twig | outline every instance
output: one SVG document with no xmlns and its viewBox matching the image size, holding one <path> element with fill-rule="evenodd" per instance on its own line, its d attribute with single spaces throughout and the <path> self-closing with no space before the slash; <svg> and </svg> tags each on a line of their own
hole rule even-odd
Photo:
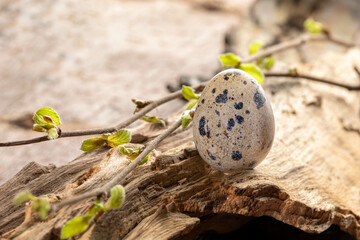
<svg viewBox="0 0 360 240">
<path fill-rule="evenodd" d="M 354 65 L 354 69 L 358 76 L 360 77 L 360 70 L 355 66 Z"/>
<path fill-rule="evenodd" d="M 329 41 L 340 45 L 346 47 L 352 47 L 358 45 L 352 43 L 348 43 L 341 40 L 333 37 L 329 34 L 322 34 L 318 35 L 310 34 L 304 34 L 294 39 L 271 46 L 260 51 L 248 57 L 241 60 L 242 63 L 250 62 L 270 55 L 276 53 L 295 47 L 299 46 L 309 41 Z M 144 115 L 158 106 L 174 99 L 182 96 L 181 89 L 164 97 L 154 101 L 139 111 L 123 122 L 114 127 L 109 128 L 105 128 L 90 130 L 84 130 L 64 132 L 61 133 L 58 138 L 101 134 L 105 133 L 114 132 L 129 125 Z M 16 146 L 36 143 L 50 140 L 45 136 L 36 138 L 30 139 L 10 142 L 6 142 L 0 143 L 0 147 Z M 343 85 L 334 83 L 333 85 L 343 87 Z M 353 89 L 351 85 L 349 90 L 357 90 L 357 88 Z M 311 80 L 317 81 L 313 76 Z M 318 81 L 321 82 L 328 83 L 327 81 Z"/>
<path fill-rule="evenodd" d="M 329 79 L 325 79 L 308 75 L 304 74 L 295 73 L 295 74 L 286 73 L 276 72 L 268 72 L 270 73 L 265 73 L 265 76 L 268 77 L 283 77 L 300 78 L 307 79 L 309 80 L 323 83 L 340 87 L 344 88 L 350 91 L 360 91 L 360 85 L 356 86 L 349 85 L 335 82 L 334 81 Z"/>
<path fill-rule="evenodd" d="M 341 40 L 335 38 L 330 35 L 322 34 L 321 35 L 315 34 L 303 34 L 298 37 L 288 41 L 284 42 L 265 48 L 260 51 L 241 60 L 242 63 L 251 62 L 260 58 L 266 57 L 272 54 L 273 54 L 284 51 L 291 48 L 297 47 L 306 43 L 306 42 L 313 41 L 329 41 L 342 46 L 346 47 L 350 47 L 359 46 L 357 45 L 352 43 L 348 43 Z"/>
<path fill-rule="evenodd" d="M 106 194 L 111 188 L 117 184 L 122 184 L 126 176 L 142 161 L 144 157 L 148 154 L 154 149 L 155 149 L 157 145 L 174 131 L 181 125 L 181 120 L 178 120 L 166 130 L 149 143 L 142 153 L 131 163 L 121 171 L 119 175 L 103 186 L 99 188 L 93 190 L 79 195 L 74 196 L 69 199 L 52 205 L 52 211 L 57 211 L 63 207 L 83 200 L 92 197 L 97 196 L 104 193 Z"/>
<path fill-rule="evenodd" d="M 89 130 L 79 130 L 75 131 L 61 132 L 58 138 L 71 137 L 101 134 L 113 132 L 126 127 L 155 108 L 165 103 L 182 96 L 182 92 L 183 91 L 179 90 L 159 99 L 154 101 L 124 121 L 114 127 Z M 0 143 L 0 147 L 4 147 L 24 145 L 36 143 L 46 141 L 50 141 L 47 136 L 45 136 L 34 138 L 32 139 Z"/>
</svg>

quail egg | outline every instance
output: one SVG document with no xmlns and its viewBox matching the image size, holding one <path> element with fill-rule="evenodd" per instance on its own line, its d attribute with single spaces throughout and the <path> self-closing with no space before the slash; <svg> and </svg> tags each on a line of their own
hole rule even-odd
<svg viewBox="0 0 360 240">
<path fill-rule="evenodd" d="M 264 90 L 252 76 L 242 70 L 234 69 L 229 69 L 219 73 L 211 79 L 204 89 L 198 102 L 193 119 L 193 134 L 196 147 L 200 155 L 209 165 L 218 170 L 225 172 L 232 172 L 256 167 L 260 162 L 264 160 L 271 148 L 273 142 L 275 131 L 275 125 L 273 113 L 271 105 L 265 94 Z"/>
</svg>

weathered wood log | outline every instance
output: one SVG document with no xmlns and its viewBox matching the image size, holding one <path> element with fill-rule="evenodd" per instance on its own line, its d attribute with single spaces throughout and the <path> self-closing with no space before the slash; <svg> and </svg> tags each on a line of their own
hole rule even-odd
<svg viewBox="0 0 360 240">
<path fill-rule="evenodd" d="M 309 233 L 321 233 L 333 225 L 339 226 L 341 230 L 360 239 L 360 148 L 359 121 L 360 97 L 358 93 L 316 83 L 301 82 L 290 79 L 267 79 L 264 87 L 272 103 L 276 121 L 276 136 L 273 147 L 268 157 L 256 169 L 244 171 L 234 174 L 225 174 L 211 168 L 199 157 L 192 141 L 192 129 L 179 130 L 163 141 L 153 154 L 146 165 L 137 167 L 125 180 L 126 201 L 121 209 L 107 211 L 78 239 L 191 239 L 198 234 L 209 229 L 224 232 L 236 229 L 247 221 L 243 216 L 269 216 Z M 4 238 L 27 239 L 58 239 L 63 225 L 66 221 L 85 212 L 94 199 L 90 199 L 64 208 L 55 213 L 51 213 L 46 221 L 41 222 L 34 216 L 32 221 L 27 221 L 25 225 L 21 225 L 24 220 L 24 206 L 16 206 L 12 203 L 15 193 L 28 188 L 35 196 L 46 195 L 54 202 L 69 198 L 74 195 L 99 187 L 110 180 L 128 164 L 129 160 L 115 149 L 104 147 L 91 153 L 86 153 L 63 167 L 43 166 L 33 162 L 24 167 L 19 173 L 0 187 L 0 233 Z M 354 84 L 359 81 L 351 71 L 352 64 L 359 64 L 359 50 L 353 50 L 341 59 L 347 65 L 323 67 L 323 75 L 342 70 L 345 82 Z M 146 124 L 134 130 L 145 144 L 165 129 L 157 125 Z M 214 221 L 225 223 L 206 226 L 201 220 L 205 216 L 217 216 Z M 308 66 L 304 66 L 302 70 L 310 71 Z"/>
</svg>

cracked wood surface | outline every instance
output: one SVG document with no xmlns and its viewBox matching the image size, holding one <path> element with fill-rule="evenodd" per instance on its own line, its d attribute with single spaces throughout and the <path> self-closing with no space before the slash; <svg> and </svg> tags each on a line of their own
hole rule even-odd
<svg viewBox="0 0 360 240">
<path fill-rule="evenodd" d="M 359 120 L 360 94 L 331 86 L 290 79 L 266 79 L 264 88 L 272 104 L 276 122 L 276 134 L 272 150 L 263 163 L 254 169 L 232 174 L 225 174 L 210 168 L 199 156 L 193 145 L 191 128 L 184 131 L 179 129 L 161 143 L 153 153 L 148 164 L 137 168 L 127 176 L 125 186 L 127 197 L 122 209 L 106 211 L 79 239 L 150 239 L 156 235 L 160 239 L 192 239 L 197 234 L 209 229 L 200 221 L 202 217 L 215 215 L 218 223 L 211 226 L 212 230 L 224 232 L 235 229 L 245 222 L 241 216 L 269 216 L 310 233 L 321 233 L 334 224 L 344 231 L 360 239 L 360 149 Z M 5 237 L 13 236 L 17 239 L 58 239 L 63 224 L 69 219 L 84 213 L 94 199 L 91 199 L 66 207 L 55 213 L 51 213 L 46 221 L 40 222 L 35 216 L 33 221 L 27 221 L 25 229 L 21 224 L 24 220 L 24 206 L 13 206 L 12 199 L 16 193 L 26 188 L 36 195 L 47 195 L 53 202 L 68 198 L 75 194 L 99 187 L 111 179 L 130 162 L 116 150 L 104 147 L 91 153 L 83 154 L 73 161 L 61 167 L 45 166 L 32 162 L 25 167 L 15 176 L 0 187 L 0 233 Z M 343 56 L 337 56 L 337 60 L 345 64 L 319 62 L 297 67 L 299 71 L 310 72 L 317 68 L 317 75 L 340 74 L 347 83 L 358 83 L 358 77 L 352 73 L 352 65 L 360 66 L 360 50 L 352 49 Z M 146 124 L 134 129 L 139 139 L 138 144 L 145 144 L 165 129 L 157 125 Z M 178 119 L 178 114 L 168 119 L 170 123 Z"/>
<path fill-rule="evenodd" d="M 155 234 L 162 239 L 191 239 L 201 226 L 200 217 L 213 214 L 226 214 L 252 216 L 269 216 L 308 232 L 321 233 L 333 224 L 337 225 L 344 231 L 360 239 L 359 217 L 360 213 L 360 183 L 359 179 L 360 169 L 360 135 L 356 132 L 347 130 L 343 119 L 349 120 L 353 114 L 353 126 L 358 125 L 359 121 L 354 113 L 358 107 L 359 95 L 332 87 L 285 79 L 272 79 L 264 87 L 273 105 L 276 122 L 276 137 L 273 148 L 265 161 L 255 169 L 232 174 L 225 174 L 210 168 L 198 155 L 192 142 L 191 129 L 177 131 L 163 142 L 152 155 L 148 164 L 137 168 L 127 176 L 125 187 L 127 195 L 126 202 L 121 209 L 108 211 L 79 239 L 151 239 Z M 59 168 L 42 166 L 34 162 L 29 164 L 14 177 L 0 187 L 2 205 L 0 209 L 0 228 L 2 234 L 19 226 L 24 219 L 24 206 L 13 206 L 12 201 L 15 194 L 26 187 L 36 195 L 48 195 L 54 201 L 100 186 L 117 174 L 129 161 L 115 150 L 104 147 L 92 153 L 86 153 L 68 164 Z M 51 213 L 48 220 L 43 222 L 35 221 L 23 232 L 18 233 L 16 239 L 57 239 L 63 224 L 71 218 L 84 213 L 91 204 L 90 200 L 63 208 L 58 213 Z M 135 132 L 153 137 L 163 130 L 160 126 L 148 124 L 138 128 Z M 314 98 L 318 104 L 313 104 Z"/>
</svg>

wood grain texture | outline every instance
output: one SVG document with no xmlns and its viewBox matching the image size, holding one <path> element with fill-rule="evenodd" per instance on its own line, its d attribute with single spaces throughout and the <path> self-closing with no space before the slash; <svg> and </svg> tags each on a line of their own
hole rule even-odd
<svg viewBox="0 0 360 240">
<path fill-rule="evenodd" d="M 190 239 L 202 228 L 201 217 L 215 214 L 223 217 L 217 220 L 222 223 L 228 216 L 269 216 L 310 233 L 321 233 L 334 224 L 344 231 L 360 239 L 360 136 L 357 131 L 350 130 L 360 126 L 359 114 L 360 104 L 360 94 L 329 86 L 290 79 L 273 79 L 265 83 L 264 88 L 273 106 L 276 124 L 276 135 L 272 150 L 263 163 L 253 170 L 248 170 L 233 174 L 225 174 L 211 168 L 199 157 L 192 141 L 192 129 L 178 130 L 163 142 L 153 153 L 147 165 L 138 167 L 127 176 L 125 185 L 127 200 L 122 208 L 105 212 L 80 239 L 150 239 L 155 233 L 163 239 Z M 115 150 L 104 147 L 92 153 L 85 153 L 67 165 L 57 168 L 51 166 L 47 167 L 34 163 L 29 164 L 13 178 L 0 187 L 0 223 L 1 235 L 21 225 L 24 217 L 24 206 L 13 206 L 12 201 L 15 194 L 25 188 L 29 189 L 36 195 L 48 195 L 52 201 L 69 198 L 74 194 L 98 187 L 112 179 L 129 161 Z M 16 239 L 58 239 L 62 226 L 69 219 L 84 213 L 94 199 L 90 199 L 64 208 L 56 213 L 52 213 L 45 222 L 35 221 L 23 232 L 17 235 Z M 346 82 L 355 83 L 359 81 L 350 70 L 352 65 L 360 64 L 360 50 L 351 50 L 340 60 L 347 65 L 326 65 L 318 74 L 340 73 Z M 138 134 L 147 136 L 147 142 L 164 130 L 160 126 L 147 124 L 134 130 Z M 311 72 L 314 65 L 304 65 L 300 70 Z M 239 220 L 228 218 L 236 225 Z M 178 115 L 167 120 L 172 123 Z M 220 230 L 221 224 L 213 230 Z"/>
</svg>

